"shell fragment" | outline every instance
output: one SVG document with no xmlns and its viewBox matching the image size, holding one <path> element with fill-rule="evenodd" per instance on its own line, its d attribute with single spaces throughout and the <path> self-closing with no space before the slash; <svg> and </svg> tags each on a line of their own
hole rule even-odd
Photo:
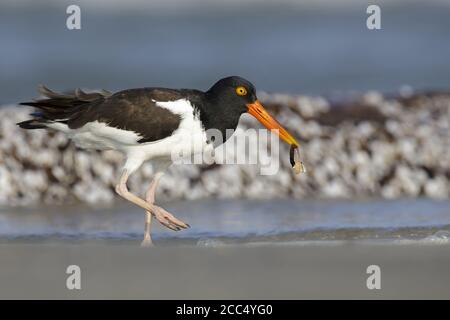
<svg viewBox="0 0 450 320">
<path fill-rule="evenodd" d="M 306 172 L 306 169 L 304 165 L 300 160 L 300 154 L 298 148 L 299 147 L 295 145 L 291 145 L 290 150 L 290 162 L 294 170 L 295 174 L 304 173 Z"/>
</svg>

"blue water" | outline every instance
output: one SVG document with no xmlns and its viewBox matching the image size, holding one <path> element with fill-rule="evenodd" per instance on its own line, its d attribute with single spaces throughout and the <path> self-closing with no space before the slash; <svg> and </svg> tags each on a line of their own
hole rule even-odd
<svg viewBox="0 0 450 320">
<path fill-rule="evenodd" d="M 352 201 L 319 201 L 279 200 L 265 201 L 243 200 L 210 200 L 171 203 L 164 206 L 179 218 L 191 225 L 190 229 L 174 232 L 161 227 L 158 222 L 154 223 L 153 236 L 156 241 L 206 244 L 216 241 L 230 243 L 251 243 L 255 242 L 278 243 L 305 241 L 391 240 L 425 239 L 441 231 L 450 242 L 450 200 L 438 201 L 423 199 Z M 0 242 L 21 241 L 108 241 L 117 242 L 132 241 L 137 242 L 142 238 L 144 219 L 144 214 L 142 210 L 121 202 L 109 208 L 92 208 L 85 206 L 64 207 L 0 208 Z"/>
<path fill-rule="evenodd" d="M 69 32 L 65 26 L 67 1 L 57 1 L 52 5 L 8 6 L 0 5 L 0 104 L 11 103 L 35 97 L 37 84 L 42 83 L 60 90 L 75 87 L 117 89 L 145 86 L 193 87 L 205 89 L 220 77 L 232 74 L 242 75 L 253 81 L 260 90 L 291 93 L 330 94 L 341 91 L 376 89 L 391 93 L 406 84 L 418 89 L 450 89 L 450 6 L 402 1 L 397 5 L 387 2 L 382 5 L 382 31 L 370 31 L 365 27 L 367 1 L 355 1 L 345 6 L 325 6 L 265 5 L 231 6 L 226 10 L 204 9 L 199 5 L 160 11 L 145 7 L 140 10 L 107 10 L 82 8 L 82 30 Z"/>
</svg>

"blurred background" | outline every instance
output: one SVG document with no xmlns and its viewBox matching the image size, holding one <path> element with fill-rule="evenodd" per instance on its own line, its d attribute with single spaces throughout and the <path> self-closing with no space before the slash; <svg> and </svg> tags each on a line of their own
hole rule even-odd
<svg viewBox="0 0 450 320">
<path fill-rule="evenodd" d="M 36 86 L 41 83 L 61 92 L 75 88 L 116 90 L 147 86 L 208 89 L 216 80 L 229 75 L 240 75 L 252 81 L 259 91 L 259 97 L 278 118 L 303 144 L 302 155 L 309 171 L 306 175 L 294 176 L 288 162 L 288 149 L 282 149 L 278 155 L 283 166 L 277 176 L 261 177 L 257 166 L 174 166 L 163 180 L 158 199 L 196 228 L 175 234 L 156 226 L 156 239 L 167 241 L 174 238 L 200 245 L 228 242 L 331 240 L 397 238 L 447 241 L 450 222 L 450 137 L 449 133 L 450 45 L 450 3 L 446 1 L 358 1 L 291 0 L 269 1 L 131 0 L 127 1 L 3 0 L 0 4 L 0 167 L 1 240 L 37 238 L 43 239 L 118 239 L 135 242 L 142 233 L 142 211 L 115 198 L 114 188 L 122 160 L 121 155 L 78 150 L 62 135 L 44 131 L 25 132 L 14 125 L 27 117 L 28 109 L 16 107 L 16 103 L 37 97 Z M 141 194 L 152 177 L 152 167 L 145 166 L 130 182 L 132 189 Z M 74 3 L 81 7 L 81 30 L 68 30 L 66 8 Z M 381 8 L 381 30 L 367 30 L 368 4 L 378 4 Z M 240 128 L 258 127 L 256 122 L 244 115 Z"/>
<path fill-rule="evenodd" d="M 131 0 L 126 2 L 115 0 L 86 1 L 74 0 L 3 0 L 0 5 L 0 89 L 0 104 L 12 103 L 35 96 L 37 83 L 46 83 L 50 88 L 69 89 L 76 87 L 118 89 L 147 86 L 190 87 L 205 89 L 222 76 L 237 74 L 252 80 L 259 90 L 282 93 L 329 94 L 340 92 L 375 90 L 392 92 L 407 84 L 416 89 L 447 89 L 450 85 L 450 43 L 447 38 L 450 27 L 450 3 L 444 0 L 418 1 L 409 0 L 379 1 L 347 0 L 343 1 L 283 0 L 279 1 L 257 0 L 244 1 L 158 0 Z M 366 10 L 369 4 L 380 4 L 382 9 L 382 30 L 374 31 L 366 29 Z M 74 31 L 66 29 L 66 8 L 71 4 L 78 4 L 81 9 L 82 30 Z"/>
</svg>

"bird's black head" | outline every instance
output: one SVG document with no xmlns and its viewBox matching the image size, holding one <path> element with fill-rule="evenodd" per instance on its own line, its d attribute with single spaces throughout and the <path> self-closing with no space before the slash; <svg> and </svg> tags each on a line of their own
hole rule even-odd
<svg viewBox="0 0 450 320">
<path fill-rule="evenodd" d="M 253 116 L 267 128 L 271 130 L 275 130 L 279 137 L 291 145 L 298 146 L 297 141 L 269 114 L 258 100 L 256 96 L 256 90 L 252 83 L 245 79 L 237 76 L 231 76 L 220 80 L 213 85 L 206 93 L 208 104 L 211 108 L 205 112 L 211 115 L 207 121 L 211 123 L 213 128 L 230 128 L 235 129 L 237 125 L 239 118 L 242 114 L 247 112 Z"/>
<path fill-rule="evenodd" d="M 229 112 L 241 114 L 247 112 L 248 112 L 247 104 L 253 103 L 257 100 L 255 88 L 252 83 L 245 79 L 237 76 L 231 76 L 222 79 L 215 83 L 206 93 L 208 97 L 213 104 L 220 107 L 226 107 Z"/>
</svg>

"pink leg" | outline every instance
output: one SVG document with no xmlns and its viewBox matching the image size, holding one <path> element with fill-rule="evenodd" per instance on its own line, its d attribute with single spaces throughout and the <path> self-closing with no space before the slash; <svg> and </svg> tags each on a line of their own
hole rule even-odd
<svg viewBox="0 0 450 320">
<path fill-rule="evenodd" d="M 149 203 L 128 191 L 127 185 L 126 184 L 129 177 L 127 170 L 124 170 L 121 176 L 118 184 L 117 184 L 115 189 L 118 194 L 127 200 L 131 202 L 148 211 L 153 211 L 153 205 Z"/>
<path fill-rule="evenodd" d="M 189 227 L 189 225 L 178 219 L 163 209 L 153 204 L 155 196 L 155 190 L 162 175 L 160 172 L 156 175 L 149 188 L 146 195 L 146 201 L 129 192 L 126 184 L 129 177 L 129 175 L 125 169 L 120 178 L 119 184 L 116 187 L 116 192 L 122 197 L 146 210 L 146 217 L 144 239 L 141 245 L 151 245 L 150 229 L 151 227 L 151 216 L 154 215 L 161 224 L 174 231 L 178 231 Z"/>
<path fill-rule="evenodd" d="M 141 246 L 152 246 L 153 244 L 150 233 L 151 230 L 152 214 L 150 211 L 146 211 L 145 229 L 144 234 L 144 238 L 141 244 Z M 162 174 L 157 174 L 153 180 L 152 181 L 146 193 L 146 201 L 149 203 L 153 204 L 155 200 L 155 198 L 156 188 L 159 182 L 159 180 Z"/>
<path fill-rule="evenodd" d="M 146 211 L 146 220 L 144 238 L 143 245 L 147 245 L 151 239 L 150 233 L 152 214 L 162 224 L 171 230 L 178 231 L 189 227 L 189 225 L 178 219 L 164 209 L 158 206 L 154 205 L 156 189 L 163 174 L 162 172 L 157 172 L 146 193 L 146 202 L 153 204 L 154 210 L 150 211 Z"/>
</svg>

